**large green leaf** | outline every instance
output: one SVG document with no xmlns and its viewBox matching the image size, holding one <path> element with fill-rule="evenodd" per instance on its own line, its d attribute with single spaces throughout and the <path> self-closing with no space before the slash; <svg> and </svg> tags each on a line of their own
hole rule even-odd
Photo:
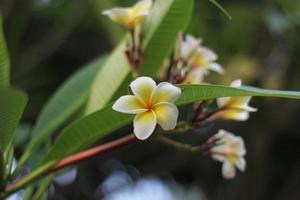
<svg viewBox="0 0 300 200">
<path fill-rule="evenodd" d="M 108 134 L 132 122 L 133 116 L 116 112 L 111 109 L 111 104 L 110 104 L 100 110 L 77 121 L 65 129 L 63 131 L 46 157 L 44 162 L 59 160 L 73 153 L 82 149 Z M 300 99 L 300 92 L 299 92 L 268 90 L 251 87 L 231 88 L 231 87 L 215 85 L 179 85 L 182 89 L 183 93 L 179 100 L 176 103 L 178 106 L 198 101 L 211 99 L 228 96 L 265 96 L 289 98 L 296 99 Z"/>
<path fill-rule="evenodd" d="M 90 87 L 97 73 L 101 67 L 105 59 L 106 58 L 98 58 L 76 73 L 72 76 L 60 87 L 58 89 L 50 99 L 41 112 L 33 129 L 31 142 L 30 143 L 22 157 L 19 161 L 20 165 L 24 163 L 35 149 L 48 138 L 48 136 L 64 123 L 64 122 L 84 105 L 87 99 L 90 89 Z"/>
<path fill-rule="evenodd" d="M 154 77 L 159 69 L 162 65 L 166 57 L 171 51 L 178 32 L 184 30 L 188 22 L 192 12 L 193 4 L 193 0 L 156 0 L 145 26 L 145 34 L 142 51 L 145 57 L 145 62 L 140 74 Z M 126 43 L 125 38 L 111 55 L 97 76 L 93 84 L 86 110 L 89 113 L 93 112 L 105 106 L 109 102 L 111 101 L 117 91 L 121 88 L 126 87 L 130 80 L 130 67 L 124 53 Z"/>
<path fill-rule="evenodd" d="M 0 89 L 0 146 L 3 151 L 7 151 L 10 147 L 13 141 L 15 134 L 17 126 L 22 115 L 28 99 L 25 93 L 19 90 L 15 89 Z"/>
<path fill-rule="evenodd" d="M 3 23 L 2 20 L 1 13 L 0 15 L 0 88 L 7 87 L 9 86 L 9 80 L 10 62 L 8 52 L 4 35 L 2 23 Z"/>
</svg>

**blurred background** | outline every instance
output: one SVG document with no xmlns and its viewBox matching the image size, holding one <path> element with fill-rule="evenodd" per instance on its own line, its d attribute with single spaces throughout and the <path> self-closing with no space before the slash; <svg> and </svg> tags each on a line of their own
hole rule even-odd
<svg viewBox="0 0 300 200">
<path fill-rule="evenodd" d="M 103 155 L 81 164 L 71 170 L 56 177 L 49 187 L 48 199 L 73 199 L 106 199 L 110 200 L 153 199 L 171 200 L 175 199 L 198 200 L 264 200 L 268 199 L 283 200 L 300 200 L 300 135 L 299 131 L 300 103 L 290 100 L 263 98 L 255 98 L 251 104 L 260 110 L 245 123 L 227 122 L 219 122 L 209 127 L 184 135 L 175 136 L 177 140 L 198 144 L 220 128 L 225 129 L 242 136 L 245 140 L 247 151 L 247 169 L 245 173 L 239 173 L 234 180 L 224 180 L 221 175 L 221 164 L 211 159 L 173 150 L 154 141 L 137 144 Z M 131 5 L 136 1 L 128 0 L 0 0 L 0 8 L 4 21 L 4 27 L 12 64 L 12 81 L 14 85 L 27 91 L 31 98 L 20 126 L 17 141 L 18 145 L 17 156 L 22 152 L 30 138 L 30 130 L 43 106 L 60 84 L 74 72 L 95 58 L 110 52 L 124 34 L 124 30 L 101 15 L 101 10 L 115 6 L 124 6 Z M 205 46 L 212 48 L 219 56 L 219 63 L 226 69 L 226 76 L 214 75 L 210 77 L 212 83 L 228 84 L 235 79 L 240 78 L 247 84 L 266 88 L 300 90 L 300 0 L 219 0 L 220 4 L 229 12 L 233 19 L 229 20 L 219 9 L 207 0 L 196 0 L 195 11 L 187 32 L 203 38 Z"/>
</svg>

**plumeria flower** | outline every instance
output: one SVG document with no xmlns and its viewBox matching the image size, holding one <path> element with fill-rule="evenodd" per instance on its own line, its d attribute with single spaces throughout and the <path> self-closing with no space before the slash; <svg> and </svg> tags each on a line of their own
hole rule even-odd
<svg viewBox="0 0 300 200">
<path fill-rule="evenodd" d="M 152 134 L 155 129 L 157 123 L 165 130 L 171 130 L 175 128 L 177 123 L 178 114 L 178 110 L 174 103 L 181 95 L 181 89 L 167 82 L 163 82 L 157 85 L 151 78 L 147 77 L 140 77 L 130 83 L 130 88 L 133 94 L 134 95 L 126 95 L 119 98 L 114 104 L 112 108 L 117 111 L 124 113 L 132 114 L 136 114 L 133 124 L 134 128 L 134 133 L 138 139 L 145 140 Z"/>
<path fill-rule="evenodd" d="M 125 8 L 119 8 L 119 7 L 108 10 L 103 11 L 102 14 L 106 15 L 112 20 L 116 22 L 130 30 L 132 30 L 142 22 L 144 18 L 148 15 L 150 10 L 152 6 L 152 0 L 142 0 L 137 2 L 134 6 Z"/>
<path fill-rule="evenodd" d="M 238 168 L 241 172 L 245 171 L 246 166 L 246 162 L 244 158 L 246 152 L 243 139 L 239 136 L 236 136 L 231 133 L 224 130 L 219 130 L 217 134 L 212 137 L 213 140 L 217 141 L 215 145 L 210 150 L 213 159 L 214 159 L 223 163 L 222 168 L 222 173 L 223 177 L 228 179 L 236 177 L 235 176 L 236 172 L 235 168 Z"/>
<path fill-rule="evenodd" d="M 247 120 L 249 117 L 249 112 L 255 112 L 258 110 L 248 105 L 252 97 L 248 96 L 239 96 L 237 97 L 225 97 L 219 98 L 217 99 L 217 103 L 218 107 L 222 110 L 219 113 L 220 118 L 232 120 L 243 121 Z M 232 82 L 230 86 L 236 88 L 240 87 L 242 83 L 241 80 L 236 80 Z"/>
</svg>

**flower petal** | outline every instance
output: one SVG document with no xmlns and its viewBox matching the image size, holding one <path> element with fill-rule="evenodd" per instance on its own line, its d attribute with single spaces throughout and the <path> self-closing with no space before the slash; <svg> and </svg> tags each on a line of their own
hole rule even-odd
<svg viewBox="0 0 300 200">
<path fill-rule="evenodd" d="M 211 63 L 210 65 L 209 63 L 208 69 L 212 71 L 216 72 L 220 74 L 224 74 L 224 70 L 221 65 L 220 65 L 217 63 Z"/>
<path fill-rule="evenodd" d="M 161 103 L 156 105 L 155 105 L 154 109 L 153 107 L 155 113 L 157 117 L 157 121 L 160 126 L 165 130 L 171 130 L 175 128 L 177 123 L 178 114 L 179 114 L 177 107 L 173 104 L 169 103 Z"/>
<path fill-rule="evenodd" d="M 243 172 L 245 171 L 246 167 L 246 162 L 244 158 L 243 157 L 239 157 L 241 158 L 238 158 L 235 164 L 238 169 Z"/>
<path fill-rule="evenodd" d="M 234 167 L 229 161 L 225 161 L 224 163 L 223 161 L 222 169 L 222 173 L 223 177 L 227 179 L 231 179 L 235 177 L 236 173 L 236 171 Z"/>
<path fill-rule="evenodd" d="M 177 87 L 170 83 L 166 82 L 163 82 L 158 85 L 153 93 L 152 98 L 152 104 L 154 105 L 158 103 L 165 102 L 173 103 L 180 97 L 181 93 L 181 89 Z"/>
<path fill-rule="evenodd" d="M 249 96 L 243 96 L 239 97 L 231 97 L 229 101 L 228 100 L 228 104 L 227 106 L 231 108 L 240 109 L 251 112 L 253 112 L 257 111 L 257 109 L 249 106 L 250 105 L 248 105 L 251 99 L 251 97 Z"/>
<path fill-rule="evenodd" d="M 235 109 L 227 109 L 223 111 L 221 111 L 217 114 L 221 117 L 220 118 L 228 120 L 229 120 L 246 121 L 249 117 L 249 112 L 247 111 Z"/>
<path fill-rule="evenodd" d="M 121 97 L 113 104 L 112 108 L 116 111 L 124 113 L 133 114 L 141 113 L 147 111 L 147 110 L 142 102 L 136 97 L 132 95 L 126 95 Z"/>
<path fill-rule="evenodd" d="M 133 7 L 133 14 L 136 16 L 144 16 L 148 15 L 150 10 L 152 6 L 152 0 L 140 0 L 142 1 L 138 1 Z"/>
<path fill-rule="evenodd" d="M 204 79 L 205 71 L 202 71 L 204 70 L 197 68 L 195 68 L 191 70 L 187 75 L 185 81 L 184 79 L 184 83 L 194 84 L 198 84 L 202 83 L 203 79 Z"/>
<path fill-rule="evenodd" d="M 129 8 L 115 8 L 108 10 L 104 10 L 102 13 L 102 14 L 107 15 L 110 19 L 127 28 L 131 29 L 132 24 L 131 21 L 133 20 L 131 16 L 131 9 Z"/>
<path fill-rule="evenodd" d="M 134 119 L 133 126 L 134 124 L 134 133 L 138 139 L 143 140 L 147 139 L 153 132 L 155 129 L 157 121 L 155 113 L 152 111 L 146 111 L 148 112 L 141 113 L 136 115 Z"/>
<path fill-rule="evenodd" d="M 235 80 L 231 83 L 230 87 L 232 87 L 236 88 L 241 87 L 242 83 L 243 82 L 239 79 L 236 80 Z"/>
<path fill-rule="evenodd" d="M 131 82 L 130 87 L 134 95 L 138 97 L 140 99 L 146 104 L 149 105 L 151 102 L 151 97 L 156 87 L 156 84 L 151 78 L 147 77 L 140 77 Z"/>
<path fill-rule="evenodd" d="M 190 57 L 192 53 L 196 51 L 197 48 L 201 43 L 202 42 L 201 39 L 196 38 L 191 35 L 187 35 L 184 41 L 182 41 L 180 49 L 180 54 L 182 59 L 186 60 Z"/>
</svg>

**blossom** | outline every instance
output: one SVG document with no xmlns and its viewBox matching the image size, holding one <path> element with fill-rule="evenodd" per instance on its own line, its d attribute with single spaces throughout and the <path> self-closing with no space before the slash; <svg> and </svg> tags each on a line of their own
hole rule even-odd
<svg viewBox="0 0 300 200">
<path fill-rule="evenodd" d="M 243 121 L 247 120 L 249 117 L 249 112 L 255 112 L 258 110 L 248 105 L 252 97 L 248 96 L 239 96 L 237 97 L 226 97 L 218 98 L 217 100 L 217 104 L 220 109 L 219 114 L 220 118 L 232 120 Z M 231 83 L 231 87 L 237 88 L 241 86 L 242 83 L 241 80 L 236 80 Z"/>
<path fill-rule="evenodd" d="M 219 130 L 218 133 L 211 138 L 212 139 L 216 141 L 216 144 L 210 149 L 211 155 L 212 153 L 212 158 L 223 163 L 222 168 L 222 173 L 223 177 L 228 179 L 236 177 L 235 176 L 236 172 L 235 167 L 239 169 L 240 171 L 244 171 L 246 167 L 246 162 L 244 158 L 246 152 L 243 139 L 239 136 L 236 136 L 231 133 L 224 130 Z"/>
<path fill-rule="evenodd" d="M 140 77 L 130 83 L 130 88 L 133 94 L 134 95 L 126 95 L 119 98 L 114 104 L 112 108 L 117 111 L 124 113 L 131 114 L 136 114 L 133 124 L 134 126 L 134 133 L 138 139 L 144 140 L 148 138 L 152 134 L 155 129 L 157 123 L 165 130 L 171 130 L 175 128 L 177 123 L 178 114 L 178 110 L 174 103 L 178 98 L 181 94 L 181 89 L 167 82 L 163 82 L 157 85 L 151 78 L 147 77 Z"/>
<path fill-rule="evenodd" d="M 191 35 L 187 35 L 183 41 L 181 38 L 180 51 L 180 56 L 182 60 L 186 63 L 187 67 L 190 67 L 184 81 L 186 83 L 192 83 L 197 84 L 201 83 L 205 75 L 208 75 L 210 71 L 213 71 L 220 74 L 223 74 L 224 72 L 223 68 L 216 61 L 218 58 L 214 51 L 202 45 L 202 41 L 200 38 L 196 38 Z"/>
<path fill-rule="evenodd" d="M 143 21 L 144 17 L 148 15 L 150 10 L 152 6 L 152 0 L 142 0 L 137 2 L 134 6 L 130 7 L 122 8 L 118 7 L 103 11 L 102 14 L 106 15 L 112 20 L 116 22 L 130 30 L 132 30 Z"/>
</svg>

